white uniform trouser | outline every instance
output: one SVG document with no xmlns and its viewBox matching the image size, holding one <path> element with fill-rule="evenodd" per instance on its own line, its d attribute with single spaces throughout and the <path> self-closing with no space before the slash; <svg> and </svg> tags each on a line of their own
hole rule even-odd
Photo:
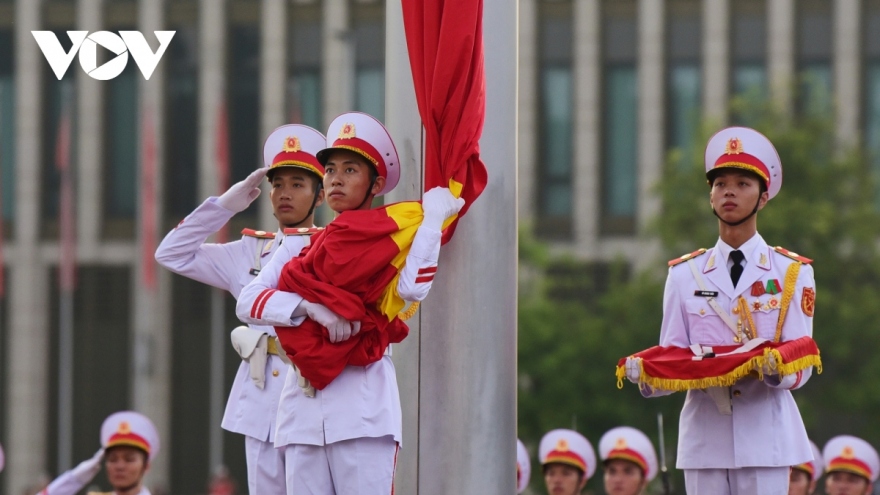
<svg viewBox="0 0 880 495">
<path fill-rule="evenodd" d="M 276 449 L 271 442 L 262 441 L 249 436 L 245 435 L 245 444 L 249 495 L 278 495 L 286 493 L 285 462 L 284 454 L 281 449 Z"/>
<path fill-rule="evenodd" d="M 728 469 L 684 469 L 686 489 L 687 495 L 772 495 L 787 494 L 790 477 L 790 467 L 751 467 L 750 468 Z"/>
<path fill-rule="evenodd" d="M 377 438 L 359 438 L 332 443 L 323 446 L 296 444 L 286 445 L 285 450 L 287 477 L 287 495 L 391 495 L 398 445 L 391 435 Z"/>
</svg>

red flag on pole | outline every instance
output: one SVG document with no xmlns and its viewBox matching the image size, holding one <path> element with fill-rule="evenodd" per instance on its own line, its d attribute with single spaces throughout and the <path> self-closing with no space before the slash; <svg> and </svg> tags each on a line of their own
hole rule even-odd
<svg viewBox="0 0 880 495">
<path fill-rule="evenodd" d="M 487 171 L 479 156 L 479 143 L 485 115 L 485 85 L 482 34 L 483 0 L 402 0 L 404 26 L 419 112 L 426 132 L 425 169 L 425 191 L 437 186 L 449 187 L 455 195 L 466 199 L 466 204 L 458 216 L 463 216 L 474 200 L 481 194 L 487 183 Z M 449 241 L 457 225 L 454 221 L 444 233 L 443 242 Z"/>
<path fill-rule="evenodd" d="M 140 217 L 141 264 L 144 287 L 152 291 L 156 286 L 156 270 L 154 256 L 156 245 L 156 156 L 155 125 L 152 113 L 148 107 L 142 111 L 141 132 L 141 178 Z"/>
<path fill-rule="evenodd" d="M 216 167 L 218 190 L 218 195 L 224 193 L 229 186 L 230 178 L 228 116 L 227 109 L 225 102 L 221 102 L 218 112 L 217 126 L 216 131 Z M 225 243 L 228 239 L 228 224 L 226 224 L 216 233 L 216 242 L 221 243 Z"/>
<path fill-rule="evenodd" d="M 76 236 L 74 187 L 71 164 L 72 102 L 71 91 L 64 90 L 63 95 L 62 108 L 57 131 L 55 164 L 60 176 L 59 231 L 59 246 L 60 250 L 59 267 L 59 287 L 62 292 L 73 291 L 75 284 L 76 258 Z"/>
</svg>

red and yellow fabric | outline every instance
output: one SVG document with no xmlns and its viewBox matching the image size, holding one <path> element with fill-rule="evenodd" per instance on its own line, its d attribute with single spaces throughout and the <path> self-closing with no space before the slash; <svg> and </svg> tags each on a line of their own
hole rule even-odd
<svg viewBox="0 0 880 495">
<path fill-rule="evenodd" d="M 712 346 L 716 356 L 695 361 L 693 352 L 688 348 L 654 346 L 632 356 L 642 358 L 639 382 L 660 390 L 681 391 L 718 386 L 729 386 L 750 374 L 753 370 L 767 367 L 778 371 L 780 376 L 794 374 L 815 365 L 821 374 L 821 361 L 818 347 L 812 338 L 806 336 L 786 342 L 767 342 L 750 351 L 722 356 L 739 348 L 741 345 Z M 618 387 L 622 388 L 626 374 L 625 357 L 619 360 L 616 372 Z"/>
<path fill-rule="evenodd" d="M 402 4 L 404 27 L 419 112 L 426 132 L 425 147 L 425 192 L 437 186 L 448 187 L 456 197 L 464 198 L 466 202 L 458 216 L 463 216 L 472 203 L 484 191 L 488 178 L 486 168 L 479 156 L 479 139 L 482 133 L 485 113 L 485 82 L 482 33 L 483 0 L 449 0 L 426 2 L 419 0 L 404 0 Z M 443 233 L 443 243 L 450 239 L 456 225 L 455 220 Z"/>
<path fill-rule="evenodd" d="M 129 426 L 125 423 L 123 423 L 118 431 L 109 438 L 105 447 L 107 449 L 118 446 L 129 446 L 138 448 L 149 454 L 151 449 L 148 441 L 139 435 L 131 431 Z"/>
<path fill-rule="evenodd" d="M 285 353 L 316 389 L 323 389 L 348 365 L 365 366 L 380 360 L 389 344 L 402 341 L 408 334 L 409 328 L 398 316 L 405 303 L 397 291 L 398 277 L 424 213 L 419 202 L 400 202 L 375 209 L 343 212 L 322 231 L 312 237 L 311 244 L 300 256 L 288 262 L 281 274 L 278 288 L 284 291 L 295 292 L 307 300 L 325 305 L 347 320 L 361 322 L 360 333 L 344 342 L 331 343 L 326 329 L 308 318 L 298 327 L 275 327 Z"/>
</svg>

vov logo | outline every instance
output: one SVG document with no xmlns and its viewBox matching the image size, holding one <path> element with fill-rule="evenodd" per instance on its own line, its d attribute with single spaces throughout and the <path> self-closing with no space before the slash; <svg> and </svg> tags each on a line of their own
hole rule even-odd
<svg viewBox="0 0 880 495">
<path fill-rule="evenodd" d="M 80 65 L 89 76 L 97 80 L 110 80 L 119 75 L 126 67 L 130 53 L 146 80 L 150 78 L 176 31 L 153 31 L 160 44 L 156 52 L 153 52 L 142 33 L 137 31 L 119 31 L 118 35 L 108 31 L 98 31 L 90 34 L 86 31 L 66 31 L 72 43 L 70 52 L 65 52 L 59 40 L 52 31 L 31 31 L 57 78 L 61 80 L 69 67 L 75 55 L 79 52 Z M 98 44 L 116 55 L 113 59 L 97 67 L 97 48 Z"/>
</svg>

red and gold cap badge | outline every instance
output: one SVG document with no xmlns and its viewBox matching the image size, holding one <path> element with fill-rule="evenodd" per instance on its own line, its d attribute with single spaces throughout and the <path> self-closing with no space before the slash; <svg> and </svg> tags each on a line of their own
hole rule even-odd
<svg viewBox="0 0 880 495">
<path fill-rule="evenodd" d="M 350 139 L 356 137 L 355 127 L 354 123 L 346 123 L 342 126 L 338 135 L 338 139 Z"/>
<path fill-rule="evenodd" d="M 725 154 L 739 154 L 744 152 L 741 141 L 737 136 L 729 139 L 726 145 L 725 150 Z"/>
<path fill-rule="evenodd" d="M 284 145 L 281 151 L 288 152 L 296 152 L 301 150 L 301 146 L 299 138 L 295 136 L 288 136 L 285 140 Z"/>
</svg>

